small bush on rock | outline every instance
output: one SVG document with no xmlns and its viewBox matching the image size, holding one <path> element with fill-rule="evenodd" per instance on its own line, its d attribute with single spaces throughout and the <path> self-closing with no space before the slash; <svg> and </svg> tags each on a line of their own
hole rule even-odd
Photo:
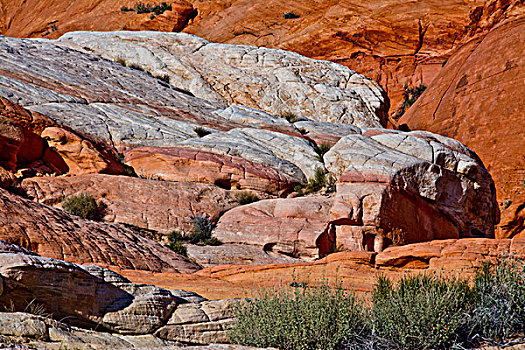
<svg viewBox="0 0 525 350">
<path fill-rule="evenodd" d="M 509 257 L 502 257 L 494 264 L 484 263 L 477 273 L 475 280 L 476 305 L 471 314 L 470 326 L 471 326 L 470 336 L 489 340 L 495 344 L 500 343 L 512 337 L 525 331 L 525 262 Z"/>
<path fill-rule="evenodd" d="M 97 204 L 94 198 L 90 195 L 86 193 L 82 193 L 78 195 L 72 195 L 67 197 L 62 200 L 62 208 L 66 211 L 86 219 L 93 220 L 97 218 L 99 211 Z"/>
<path fill-rule="evenodd" d="M 327 172 L 325 169 L 321 168 L 316 168 L 315 172 L 313 177 L 309 179 L 309 181 L 305 189 L 309 192 L 316 192 L 318 191 L 326 185 L 327 181 Z"/>
<path fill-rule="evenodd" d="M 244 191 L 237 193 L 235 196 L 236 201 L 241 205 L 244 205 L 252 203 L 259 201 L 259 199 L 257 195 L 251 192 L 245 191 Z"/>
<path fill-rule="evenodd" d="M 194 132 L 201 138 L 210 134 L 212 132 L 202 127 L 196 127 L 195 129 L 194 127 Z"/>
</svg>

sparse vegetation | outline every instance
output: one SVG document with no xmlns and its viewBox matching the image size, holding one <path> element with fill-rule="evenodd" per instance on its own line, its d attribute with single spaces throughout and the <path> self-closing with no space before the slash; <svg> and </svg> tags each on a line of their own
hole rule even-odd
<svg viewBox="0 0 525 350">
<path fill-rule="evenodd" d="M 318 288 L 307 282 L 293 282 L 290 288 L 260 291 L 255 299 L 247 299 L 236 308 L 236 323 L 231 332 L 231 339 L 238 344 L 262 347 L 276 347 L 280 349 L 404 349 L 408 350 L 439 349 L 468 349 L 486 344 L 502 347 L 525 340 L 525 261 L 506 256 L 500 258 L 494 263 L 484 263 L 478 271 L 473 282 L 462 278 L 430 273 L 406 276 L 395 282 L 383 276 L 377 277 L 369 307 L 364 305 L 354 295 L 343 290 L 340 284 L 330 285 L 323 282 Z"/>
<path fill-rule="evenodd" d="M 145 72 L 144 68 L 143 68 L 138 64 L 133 63 L 131 64 L 126 65 L 130 68 L 144 72 Z"/>
<path fill-rule="evenodd" d="M 318 144 L 320 145 L 316 145 L 314 149 L 317 154 L 320 161 L 323 162 L 324 160 L 323 158 L 326 153 L 330 150 L 331 146 L 329 143 L 325 142 L 323 143 Z"/>
<path fill-rule="evenodd" d="M 178 231 L 173 231 L 168 234 L 168 247 L 172 250 L 182 255 L 186 255 L 187 250 L 183 243 L 216 246 L 223 244 L 220 240 L 211 236 L 214 225 L 210 219 L 209 215 L 202 216 L 198 215 L 190 217 L 190 219 L 193 224 L 193 230 L 188 234 L 184 235 Z"/>
<path fill-rule="evenodd" d="M 286 19 L 295 19 L 300 18 L 300 16 L 292 12 L 288 12 L 284 14 L 283 13 L 283 17 Z"/>
<path fill-rule="evenodd" d="M 401 117 L 409 107 L 413 105 L 416 101 L 426 89 L 425 85 L 421 84 L 415 87 L 409 87 L 405 83 L 404 87 L 404 91 L 403 96 L 404 100 L 400 108 L 399 108 L 394 116 L 397 120 Z"/>
<path fill-rule="evenodd" d="M 306 189 L 309 192 L 316 192 L 318 191 L 326 185 L 327 181 L 327 172 L 325 169 L 321 168 L 316 168 L 315 172 L 313 177 L 309 179 Z"/>
<path fill-rule="evenodd" d="M 238 192 L 235 196 L 236 201 L 241 205 L 244 205 L 259 201 L 259 197 L 255 194 L 251 192 L 247 191 Z"/>
<path fill-rule="evenodd" d="M 163 81 L 168 84 L 170 83 L 170 78 L 168 74 L 163 74 L 165 75 L 154 75 L 154 77 L 162 81 Z"/>
<path fill-rule="evenodd" d="M 194 128 L 193 131 L 201 138 L 208 135 L 212 133 L 212 132 L 204 128 L 199 126 L 199 127 Z"/>
<path fill-rule="evenodd" d="M 364 310 L 360 302 L 354 294 L 346 291 L 339 284 L 331 285 L 324 280 L 319 286 L 311 286 L 307 284 L 294 281 L 290 287 L 283 287 L 277 290 L 261 290 L 256 299 L 246 300 L 238 306 L 235 312 L 235 325 L 229 336 L 235 342 L 240 344 L 258 347 L 275 347 L 283 350 L 340 349 L 369 333 Z"/>
<path fill-rule="evenodd" d="M 299 121 L 299 117 L 295 114 L 289 111 L 286 111 L 281 113 L 281 117 L 286 119 L 289 123 L 294 123 L 298 121 Z"/>
<path fill-rule="evenodd" d="M 149 13 L 153 14 L 149 17 L 152 19 L 166 11 L 172 11 L 172 5 L 165 2 L 163 2 L 160 4 L 149 4 L 142 2 L 137 2 L 133 7 L 129 7 L 125 6 L 121 7 L 121 12 L 135 12 L 138 14 Z"/>
<path fill-rule="evenodd" d="M 89 220 L 94 220 L 98 218 L 99 210 L 98 206 L 94 198 L 90 195 L 86 193 L 82 193 L 78 195 L 71 195 L 67 197 L 62 200 L 62 208 L 67 211 L 73 214 Z"/>
</svg>

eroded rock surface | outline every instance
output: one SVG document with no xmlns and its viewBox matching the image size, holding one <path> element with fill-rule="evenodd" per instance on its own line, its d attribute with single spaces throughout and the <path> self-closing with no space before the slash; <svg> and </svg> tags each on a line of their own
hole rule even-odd
<svg viewBox="0 0 525 350">
<path fill-rule="evenodd" d="M 103 220 L 116 223 L 123 223 L 132 225 L 166 234 L 174 230 L 190 232 L 193 227 L 190 218 L 197 215 L 210 215 L 211 221 L 216 221 L 222 213 L 238 205 L 235 199 L 234 192 L 225 190 L 215 186 L 201 183 L 160 181 L 121 176 L 112 176 L 99 174 L 70 177 L 37 177 L 24 180 L 22 186 L 30 198 L 44 204 L 60 207 L 60 203 L 64 197 L 85 192 L 94 197 L 103 209 Z"/>
<path fill-rule="evenodd" d="M 211 43 L 205 40 L 188 34 L 119 32 L 107 33 L 76 32 L 67 34 L 60 38 L 59 43 L 78 48 L 87 48 L 91 51 L 115 60 L 120 58 L 138 65 L 155 74 L 167 74 L 172 84 L 192 92 L 196 96 L 210 100 L 228 104 L 238 104 L 263 110 L 276 115 L 287 112 L 321 121 L 342 122 L 364 127 L 386 125 L 384 99 L 377 84 L 367 78 L 339 65 L 330 62 L 313 60 L 290 52 L 246 46 L 235 46 Z"/>
<path fill-rule="evenodd" d="M 457 139 L 476 152 L 494 177 L 498 198 L 502 211 L 512 203 L 519 206 L 525 204 L 522 199 L 525 194 L 525 158 L 524 143 L 525 126 L 523 115 L 525 103 L 523 98 L 519 98 L 525 89 L 525 61 L 522 44 L 525 40 L 525 18 L 514 21 L 509 21 L 495 28 L 487 34 L 466 44 L 451 56 L 443 70 L 416 103 L 400 121 L 413 129 L 423 129 Z M 501 237 L 512 237 L 518 234 L 513 227 L 503 227 L 508 222 L 503 223 L 497 234 Z"/>
<path fill-rule="evenodd" d="M 142 237 L 131 230 L 115 224 L 100 223 L 84 219 L 54 208 L 22 198 L 0 188 L 0 239 L 17 244 L 46 257 L 61 259 L 82 264 L 94 264 L 152 271 L 193 272 L 199 269 L 199 266 L 154 241 Z"/>
<path fill-rule="evenodd" d="M 115 335 L 88 332 L 77 329 L 67 331 L 57 322 L 50 319 L 19 313 L 10 314 L 14 322 L 0 322 L 0 335 L 36 338 L 41 341 L 77 341 L 82 344 L 92 337 L 92 341 L 96 344 L 103 340 L 116 343 L 117 348 L 124 347 L 127 340 L 140 342 L 141 338 L 121 337 L 123 335 L 142 335 L 143 344 L 155 345 L 194 344 L 224 343 L 228 341 L 226 332 L 232 324 L 232 307 L 238 301 L 232 300 L 219 300 L 209 301 L 194 293 L 177 290 L 172 291 L 150 285 L 134 284 L 123 277 L 109 270 L 94 266 L 83 267 L 70 263 L 26 253 L 22 248 L 17 248 L 0 241 L 0 275 L 3 288 L 0 295 L 0 304 L 15 311 L 40 310 L 40 313 L 64 320 L 69 324 L 85 328 L 96 327 L 101 330 L 112 331 Z M 0 312 L 0 319 L 5 321 L 5 314 Z"/>
</svg>

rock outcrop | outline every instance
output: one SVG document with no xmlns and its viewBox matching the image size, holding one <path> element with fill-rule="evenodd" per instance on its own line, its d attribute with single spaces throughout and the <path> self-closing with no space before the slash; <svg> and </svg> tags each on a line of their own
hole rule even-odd
<svg viewBox="0 0 525 350">
<path fill-rule="evenodd" d="M 494 237 L 494 226 L 497 222 L 499 213 L 496 203 L 492 179 L 473 152 L 457 141 L 425 132 L 413 132 L 407 133 L 382 129 L 368 129 L 361 134 L 351 134 L 340 139 L 324 156 L 325 167 L 338 179 L 336 193 L 331 197 L 313 197 L 265 200 L 230 210 L 223 215 L 213 234 L 224 242 L 240 242 L 258 246 L 264 249 L 307 258 L 323 256 L 338 249 L 380 251 L 389 245 L 396 245 L 438 239 L 469 237 Z"/>
<path fill-rule="evenodd" d="M 525 89 L 525 61 L 522 44 L 525 40 L 525 19 L 508 21 L 460 48 L 451 56 L 444 68 L 414 106 L 411 107 L 401 121 L 413 129 L 422 129 L 441 134 L 459 140 L 476 152 L 493 176 L 496 186 L 498 199 L 503 213 L 512 203 L 514 211 L 523 203 L 525 171 L 524 144 L 525 124 L 523 123 L 524 99 L 520 97 Z M 498 237 L 512 237 L 520 233 L 513 224 L 509 225 L 514 218 L 511 208 L 505 215 L 498 233 Z"/>
<path fill-rule="evenodd" d="M 91 337 L 97 343 L 97 334 L 79 330 L 68 331 L 49 318 L 68 320 L 68 324 L 80 327 L 111 331 L 118 336 L 101 334 L 99 340 L 107 339 L 117 343 L 118 347 L 124 347 L 127 338 L 118 335 L 146 335 L 143 340 L 144 344 L 153 342 L 150 346 L 159 345 L 224 343 L 228 341 L 226 332 L 232 323 L 232 307 L 238 301 L 232 300 L 217 300 L 209 301 L 195 293 L 178 290 L 169 290 L 149 285 L 134 284 L 112 271 L 96 266 L 81 266 L 58 260 L 41 257 L 0 241 L 0 276 L 3 288 L 0 295 L 0 304 L 15 311 L 32 311 L 48 317 L 44 318 L 21 313 L 9 314 L 15 322 L 1 322 L 0 331 L 2 335 L 30 337 L 45 341 L 77 341 L 82 344 Z M 129 337 L 130 342 L 140 341 L 140 338 Z M 6 319 L 5 314 L 0 313 L 0 320 Z"/>
<path fill-rule="evenodd" d="M 190 232 L 193 227 L 190 218 L 197 215 L 209 215 L 211 220 L 215 222 L 226 211 L 238 205 L 235 196 L 235 191 L 227 191 L 215 186 L 201 183 L 160 181 L 130 177 L 96 174 L 70 177 L 35 177 L 22 181 L 21 186 L 30 198 L 44 204 L 60 207 L 63 198 L 74 194 L 87 193 L 96 199 L 99 206 L 103 208 L 103 221 L 128 224 L 165 234 L 175 230 L 186 232 Z"/>
<path fill-rule="evenodd" d="M 211 43 L 203 39 L 185 34 L 116 32 L 106 33 L 77 32 L 67 34 L 61 37 L 58 42 L 71 47 L 88 50 L 114 60 L 122 59 L 131 64 L 136 64 L 154 74 L 167 75 L 171 83 L 192 93 L 198 97 L 231 105 L 237 104 L 256 108 L 276 115 L 290 113 L 320 121 L 342 122 L 362 127 L 376 127 L 386 124 L 385 102 L 378 85 L 369 79 L 343 66 L 325 61 L 318 61 L 285 51 L 246 46 L 235 46 Z"/>
<path fill-rule="evenodd" d="M 130 229 L 121 226 L 116 224 L 102 223 L 86 220 L 60 210 L 21 197 L 0 188 L 0 239 L 19 245 L 44 256 L 82 264 L 97 264 L 103 266 L 155 271 L 165 271 L 191 273 L 197 271 L 200 267 L 187 259 L 173 252 L 169 249 L 151 240 L 142 237 Z"/>
<path fill-rule="evenodd" d="M 0 34 L 8 36 L 23 37 L 35 37 L 56 38 L 69 31 L 82 30 L 98 30 L 102 31 L 123 29 L 135 30 L 177 31 L 183 28 L 194 12 L 193 6 L 188 1 L 178 1 L 170 3 L 172 8 L 157 16 L 152 16 L 152 12 L 144 13 L 137 13 L 137 2 L 132 0 L 115 2 L 110 0 L 99 1 L 95 4 L 87 0 L 77 1 L 70 3 L 59 1 L 28 1 L 10 0 L 2 2 L 0 9 Z"/>
</svg>

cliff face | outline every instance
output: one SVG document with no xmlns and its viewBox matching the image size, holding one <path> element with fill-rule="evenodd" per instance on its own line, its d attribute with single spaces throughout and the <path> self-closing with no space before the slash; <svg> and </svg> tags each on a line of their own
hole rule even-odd
<svg viewBox="0 0 525 350">
<path fill-rule="evenodd" d="M 176 1 L 171 4 L 172 9 L 152 18 L 152 12 L 137 14 L 136 7 L 137 1 L 129 1 L 100 0 L 94 1 L 82 0 L 78 1 L 68 0 L 51 1 L 47 0 L 42 1 L 34 0 L 1 0 L 0 5 L 0 34 L 7 36 L 20 37 L 34 37 L 57 38 L 69 31 L 84 30 L 92 31 L 97 30 L 103 31 L 114 30 L 135 30 L 178 31 L 185 25 L 193 8 L 187 1 Z M 132 11 L 121 11 L 125 7 Z"/>
<path fill-rule="evenodd" d="M 427 0 L 414 2 L 406 0 L 336 1 L 296 1 L 293 5 L 283 6 L 281 1 L 244 0 L 240 1 L 193 1 L 198 15 L 184 31 L 198 35 L 212 41 L 273 47 L 298 52 L 306 56 L 338 62 L 379 82 L 388 94 L 395 112 L 402 98 L 403 85 L 428 85 L 441 70 L 444 62 L 450 55 L 467 37 L 484 32 L 498 22 L 519 12 L 521 1 L 495 1 L 477 0 L 473 1 Z M 285 19 L 284 14 L 290 12 L 299 18 Z"/>
<path fill-rule="evenodd" d="M 525 101 L 522 97 L 525 86 L 525 58 L 523 54 L 523 42 L 525 42 L 525 19 L 514 21 L 509 21 L 463 46 L 452 55 L 442 71 L 412 108 L 401 119 L 401 123 L 407 123 L 411 129 L 423 129 L 457 139 L 476 151 L 493 176 L 496 184 L 498 198 L 502 211 L 502 226 L 499 231 L 501 237 L 511 237 L 523 232 L 523 223 L 525 196 L 525 171 L 524 142 L 525 128 L 524 119 Z"/>
</svg>

